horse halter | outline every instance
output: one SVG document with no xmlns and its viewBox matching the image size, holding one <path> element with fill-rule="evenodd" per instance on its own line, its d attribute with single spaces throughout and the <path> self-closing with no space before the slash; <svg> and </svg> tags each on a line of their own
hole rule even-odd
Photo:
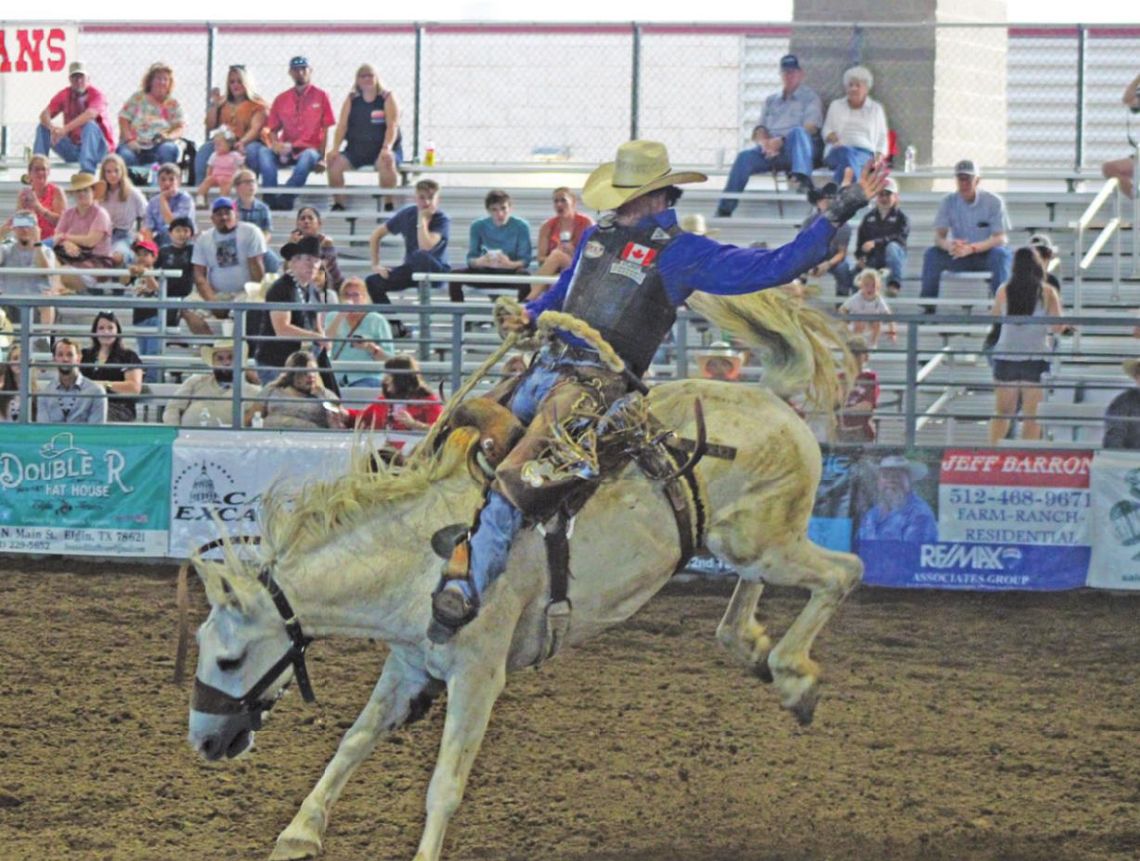
<svg viewBox="0 0 1140 861">
<path fill-rule="evenodd" d="M 226 715 L 249 714 L 251 730 L 261 729 L 261 714 L 270 710 L 284 692 L 285 686 L 275 699 L 263 699 L 263 694 L 286 667 L 291 665 L 303 699 L 308 703 L 316 702 L 305 661 L 305 653 L 313 638 L 304 635 L 299 621 L 288 600 L 267 565 L 260 570 L 257 579 L 266 589 L 285 624 L 291 643 L 289 648 L 242 697 L 235 697 L 204 683 L 196 675 L 191 701 L 192 709 L 208 714 Z"/>
</svg>

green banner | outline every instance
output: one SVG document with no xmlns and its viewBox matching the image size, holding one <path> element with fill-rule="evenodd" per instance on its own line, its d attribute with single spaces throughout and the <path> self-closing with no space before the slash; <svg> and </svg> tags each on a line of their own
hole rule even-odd
<svg viewBox="0 0 1140 861">
<path fill-rule="evenodd" d="M 165 557 L 168 542 L 171 453 L 178 429 L 144 426 L 100 425 L 12 425 L 0 426 L 0 551 L 60 554 Z"/>
</svg>

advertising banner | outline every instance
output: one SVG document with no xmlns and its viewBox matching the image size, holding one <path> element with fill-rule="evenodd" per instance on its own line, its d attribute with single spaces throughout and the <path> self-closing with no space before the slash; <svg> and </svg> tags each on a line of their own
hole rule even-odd
<svg viewBox="0 0 1140 861">
<path fill-rule="evenodd" d="M 1140 589 L 1140 453 L 1124 451 L 1099 451 L 1095 456 L 1092 467 L 1092 518 L 1091 535 L 1092 551 L 1088 579 L 1088 586 L 1116 589 Z"/>
<path fill-rule="evenodd" d="M 8 425 L 0 439 L 0 551 L 78 555 L 161 557 L 166 555 L 168 542 L 170 457 L 175 430 L 158 427 L 34 425 Z"/>
</svg>

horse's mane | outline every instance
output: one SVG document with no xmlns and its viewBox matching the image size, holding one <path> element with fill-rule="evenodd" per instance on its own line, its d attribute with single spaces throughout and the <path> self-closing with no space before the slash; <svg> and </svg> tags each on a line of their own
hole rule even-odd
<svg viewBox="0 0 1140 861">
<path fill-rule="evenodd" d="M 468 448 L 478 433 L 472 428 L 459 428 L 451 432 L 439 449 L 428 458 L 414 459 L 406 466 L 389 466 L 379 463 L 367 446 L 356 445 L 348 473 L 331 480 L 309 482 L 298 488 L 276 483 L 264 495 L 262 503 L 262 555 L 267 560 L 284 557 L 288 554 L 306 551 L 327 541 L 330 532 L 355 524 L 379 506 L 424 494 L 433 483 L 451 477 L 465 464 Z"/>
</svg>

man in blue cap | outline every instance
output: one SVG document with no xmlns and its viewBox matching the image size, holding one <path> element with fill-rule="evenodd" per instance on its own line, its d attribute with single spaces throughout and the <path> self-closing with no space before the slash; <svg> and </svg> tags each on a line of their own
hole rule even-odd
<svg viewBox="0 0 1140 861">
<path fill-rule="evenodd" d="M 736 158 L 724 189 L 725 193 L 738 193 L 743 191 L 751 175 L 772 171 L 786 171 L 799 190 L 808 191 L 812 188 L 811 173 L 816 159 L 822 149 L 819 132 L 823 122 L 822 104 L 818 95 L 809 87 L 803 84 L 804 72 L 796 55 L 788 54 L 781 58 L 779 67 L 784 89 L 766 98 L 759 124 L 753 129 L 752 140 L 756 145 L 740 152 Z M 736 198 L 721 198 L 715 214 L 720 217 L 730 217 L 739 202 Z"/>
<path fill-rule="evenodd" d="M 264 236 L 258 227 L 248 223 L 239 222 L 234 201 L 227 197 L 218 197 L 212 203 L 211 218 L 213 228 L 203 232 L 195 243 L 192 254 L 195 286 L 198 295 L 202 301 L 231 301 L 245 296 L 244 286 L 248 282 L 260 282 L 265 275 L 264 260 L 266 245 Z M 226 316 L 227 311 L 214 311 L 215 316 Z"/>
</svg>

